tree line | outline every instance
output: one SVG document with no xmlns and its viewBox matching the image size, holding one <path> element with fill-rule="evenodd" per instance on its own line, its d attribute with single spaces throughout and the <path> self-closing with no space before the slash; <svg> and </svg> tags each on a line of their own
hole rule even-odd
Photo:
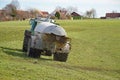
<svg viewBox="0 0 120 80">
<path fill-rule="evenodd" d="M 1 17 L 7 17 L 5 16 L 10 17 L 11 17 L 11 20 L 17 19 L 25 17 L 26 18 L 35 17 L 39 16 L 40 12 L 38 9 L 32 8 L 28 9 L 26 13 L 25 11 L 26 14 L 23 14 L 23 12 L 20 12 L 20 4 L 18 0 L 12 0 L 11 2 L 4 7 L 3 6 L 2 12 L 3 10 L 2 14 L 3 16 Z M 78 11 L 77 7 L 73 7 L 71 6 L 67 8 L 63 8 L 59 6 L 57 7 L 56 7 L 54 11 L 49 15 L 51 15 L 59 19 L 70 19 L 71 17 L 71 13 L 74 12 L 78 12 Z M 96 10 L 95 9 L 91 9 L 87 11 L 83 14 L 82 13 L 82 17 L 89 18 L 95 18 L 96 16 Z"/>
</svg>

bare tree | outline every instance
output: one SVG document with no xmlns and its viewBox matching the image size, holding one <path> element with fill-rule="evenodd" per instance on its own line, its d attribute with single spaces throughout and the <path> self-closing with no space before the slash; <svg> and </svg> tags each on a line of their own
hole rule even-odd
<svg viewBox="0 0 120 80">
<path fill-rule="evenodd" d="M 31 17 L 34 17 L 43 16 L 40 12 L 40 11 L 34 8 L 32 8 L 28 9 L 28 10 L 31 15 Z"/>
<path fill-rule="evenodd" d="M 73 7 L 71 6 L 66 9 L 68 14 L 70 14 L 74 12 L 77 12 L 78 11 L 76 7 Z"/>
<path fill-rule="evenodd" d="M 113 10 L 112 13 L 117 13 L 117 11 Z"/>
<path fill-rule="evenodd" d="M 62 7 L 58 6 L 55 8 L 55 12 L 56 11 L 62 10 Z"/>
<path fill-rule="evenodd" d="M 91 9 L 90 11 L 91 13 L 91 17 L 94 18 L 96 17 L 96 10 L 95 9 Z"/>
<path fill-rule="evenodd" d="M 6 5 L 3 9 L 6 14 L 6 16 L 10 16 L 14 18 L 13 19 L 17 16 L 17 11 L 20 7 L 18 0 L 12 0 L 11 3 Z"/>
<path fill-rule="evenodd" d="M 9 16 L 15 17 L 17 15 L 17 11 L 15 6 L 10 4 L 6 5 L 3 9 L 6 13 L 6 15 L 11 15 Z"/>
<path fill-rule="evenodd" d="M 95 18 L 96 16 L 96 10 L 94 9 L 90 9 L 92 10 L 86 11 L 85 16 L 89 18 Z"/>
<path fill-rule="evenodd" d="M 91 12 L 90 11 L 86 11 L 85 16 L 86 17 L 90 18 L 91 16 Z"/>
<path fill-rule="evenodd" d="M 10 4 L 15 6 L 17 10 L 20 9 L 20 5 L 18 1 L 19 0 L 12 0 Z"/>
</svg>

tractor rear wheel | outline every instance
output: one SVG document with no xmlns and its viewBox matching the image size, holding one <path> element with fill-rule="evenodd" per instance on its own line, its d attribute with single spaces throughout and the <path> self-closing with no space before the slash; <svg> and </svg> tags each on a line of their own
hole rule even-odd
<svg viewBox="0 0 120 80">
<path fill-rule="evenodd" d="M 41 55 L 41 51 L 39 49 L 31 48 L 30 48 L 28 52 L 28 56 L 34 58 L 39 58 Z"/>
<path fill-rule="evenodd" d="M 28 46 L 28 42 L 31 37 L 31 32 L 29 30 L 25 30 L 24 35 L 23 48 L 22 50 L 25 52 L 27 52 Z"/>
</svg>

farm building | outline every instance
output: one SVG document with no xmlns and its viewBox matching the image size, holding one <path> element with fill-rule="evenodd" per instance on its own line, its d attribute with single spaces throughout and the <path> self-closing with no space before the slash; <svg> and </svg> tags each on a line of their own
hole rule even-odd
<svg viewBox="0 0 120 80">
<path fill-rule="evenodd" d="M 78 13 L 74 12 L 70 14 L 73 16 L 80 16 Z"/>
<path fill-rule="evenodd" d="M 48 17 L 49 15 L 49 13 L 45 11 L 40 11 L 41 15 L 44 17 Z"/>
<path fill-rule="evenodd" d="M 74 19 L 81 19 L 81 15 L 75 12 L 71 13 L 71 15 L 73 18 Z"/>
<path fill-rule="evenodd" d="M 106 13 L 106 18 L 120 18 L 120 13 Z"/>
</svg>

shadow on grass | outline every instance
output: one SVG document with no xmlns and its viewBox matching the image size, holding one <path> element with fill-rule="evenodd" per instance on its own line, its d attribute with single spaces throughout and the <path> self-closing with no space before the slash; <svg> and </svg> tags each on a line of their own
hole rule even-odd
<svg viewBox="0 0 120 80">
<path fill-rule="evenodd" d="M 10 55 L 24 58 L 31 58 L 27 56 L 25 52 L 22 51 L 22 49 L 17 49 L 5 47 L 1 47 L 0 45 L 1 50 L 8 55 Z M 52 61 L 52 59 L 44 58 L 40 57 L 42 58 L 36 58 L 38 59 L 46 61 Z"/>
<path fill-rule="evenodd" d="M 25 53 L 21 51 L 23 50 L 19 49 L 15 49 L 6 47 L 0 47 L 4 53 L 8 54 L 9 55 L 21 57 L 25 57 Z"/>
</svg>

